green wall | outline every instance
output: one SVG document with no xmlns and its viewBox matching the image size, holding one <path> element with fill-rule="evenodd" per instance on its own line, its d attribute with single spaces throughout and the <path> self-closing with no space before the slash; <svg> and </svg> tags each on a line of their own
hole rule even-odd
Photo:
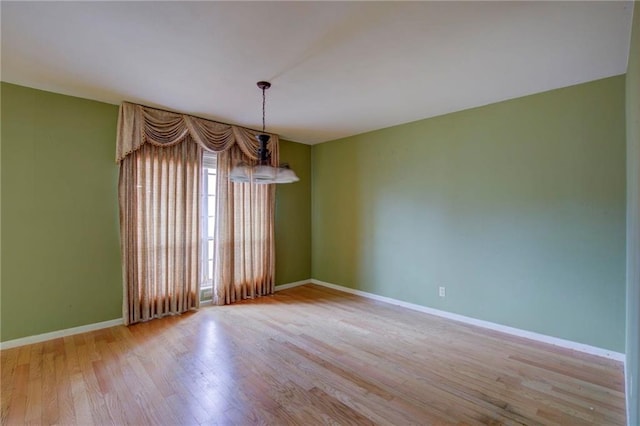
<svg viewBox="0 0 640 426">
<path fill-rule="evenodd" d="M 280 145 L 280 162 L 289 164 L 301 180 L 291 184 L 276 185 L 276 221 L 275 225 L 276 243 L 276 284 L 283 284 L 310 279 L 311 273 L 311 147 L 307 145 L 281 140 Z"/>
<path fill-rule="evenodd" d="M 624 353 L 625 304 L 625 79 L 620 76 L 437 117 L 312 146 L 312 276 L 316 279 L 476 318 L 614 350 Z M 446 298 L 439 298 L 437 287 L 446 286 Z"/>
<path fill-rule="evenodd" d="M 290 163 L 302 181 L 278 186 L 276 206 L 277 284 L 314 278 L 481 319 L 624 352 L 625 248 L 625 190 L 624 77 L 615 77 L 377 131 L 311 147 L 282 140 L 281 161 Z M 113 160 L 117 106 L 2 83 L 1 218 L 2 222 L 1 341 L 117 318 L 121 316 L 121 280 L 118 241 L 117 168 Z M 437 297 L 437 286 L 447 287 L 447 297 Z"/>
<path fill-rule="evenodd" d="M 628 425 L 640 425 L 640 370 L 639 366 L 640 358 L 640 3 L 635 2 L 630 51 L 626 81 L 626 113 L 627 135 L 627 296 L 626 347 L 626 372 Z"/>
<path fill-rule="evenodd" d="M 0 333 L 2 341 L 108 320 L 121 317 L 122 294 L 118 231 L 117 180 L 118 171 L 114 158 L 117 112 L 117 106 L 2 83 L 0 93 L 2 105 L 1 149 L 2 245 L 1 298 L 2 312 Z"/>
<path fill-rule="evenodd" d="M 114 319 L 121 317 L 122 296 L 118 220 L 117 190 L 118 168 L 115 162 L 115 140 L 118 106 L 2 83 L 0 95 L 1 103 L 1 243 L 2 247 L 0 285 L 1 310 L 0 341 L 4 341 Z M 276 277 L 278 284 L 310 278 L 310 151 L 309 146 L 282 140 L 281 159 L 290 163 L 300 178 L 300 182 L 278 186 L 276 204 Z"/>
</svg>

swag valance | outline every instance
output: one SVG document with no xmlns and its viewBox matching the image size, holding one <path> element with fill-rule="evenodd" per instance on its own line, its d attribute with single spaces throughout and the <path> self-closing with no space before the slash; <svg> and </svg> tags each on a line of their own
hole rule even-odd
<svg viewBox="0 0 640 426">
<path fill-rule="evenodd" d="M 248 160 L 254 161 L 258 160 L 257 151 L 259 144 L 255 136 L 261 132 L 250 129 L 183 114 L 161 110 L 127 102 L 123 102 L 120 107 L 118 120 L 116 161 L 120 162 L 127 156 L 147 143 L 158 146 L 168 147 L 179 143 L 189 138 L 206 150 L 216 152 L 226 151 L 236 144 Z M 271 138 L 268 147 L 271 154 L 272 165 L 277 165 L 279 140 L 278 135 L 270 134 Z"/>
</svg>

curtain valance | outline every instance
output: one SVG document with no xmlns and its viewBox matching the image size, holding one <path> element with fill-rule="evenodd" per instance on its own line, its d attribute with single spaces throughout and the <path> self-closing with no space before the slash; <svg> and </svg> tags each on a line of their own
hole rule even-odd
<svg viewBox="0 0 640 426">
<path fill-rule="evenodd" d="M 127 156 L 141 148 L 146 143 L 158 146 L 169 147 L 190 138 L 207 151 L 220 152 L 226 151 L 236 144 L 245 156 L 250 160 L 257 161 L 257 150 L 259 146 L 256 136 L 260 132 L 238 126 L 226 124 L 188 115 L 156 109 L 123 101 L 120 107 L 118 120 L 116 161 L 120 162 Z M 271 134 L 271 138 L 268 147 L 271 153 L 272 164 L 277 165 L 279 140 L 277 135 Z"/>
</svg>

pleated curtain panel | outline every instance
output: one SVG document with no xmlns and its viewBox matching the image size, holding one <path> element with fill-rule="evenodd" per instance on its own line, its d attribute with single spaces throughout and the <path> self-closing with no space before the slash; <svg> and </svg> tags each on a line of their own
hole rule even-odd
<svg viewBox="0 0 640 426">
<path fill-rule="evenodd" d="M 217 152 L 217 199 L 214 247 L 214 277 L 213 300 L 214 304 L 227 304 L 243 299 L 273 293 L 275 268 L 274 220 L 275 208 L 275 186 L 230 182 L 228 176 L 233 165 L 241 161 L 253 166 L 258 161 L 256 131 L 187 115 L 165 111 L 125 102 L 121 105 L 118 119 L 116 160 L 120 163 L 119 192 L 121 247 L 123 274 L 123 317 L 126 325 L 170 314 L 180 313 L 199 307 L 199 290 L 203 269 L 201 264 L 200 199 L 203 151 Z M 271 135 L 269 146 L 273 167 L 279 163 L 278 135 Z"/>
</svg>

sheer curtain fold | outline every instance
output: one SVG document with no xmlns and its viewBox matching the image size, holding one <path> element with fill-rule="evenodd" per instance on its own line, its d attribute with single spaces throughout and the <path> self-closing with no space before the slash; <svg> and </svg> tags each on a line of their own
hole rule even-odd
<svg viewBox="0 0 640 426">
<path fill-rule="evenodd" d="M 123 312 L 127 324 L 143 321 L 173 313 L 179 313 L 198 307 L 199 245 L 199 178 L 201 166 L 201 148 L 195 143 L 189 142 L 161 148 L 148 143 L 123 160 L 120 169 L 120 218 L 124 276 L 126 284 Z"/>
<path fill-rule="evenodd" d="M 200 267 L 199 196 L 203 150 L 218 152 L 217 206 L 214 257 L 214 302 L 218 304 L 231 303 L 240 299 L 272 293 L 274 288 L 275 260 L 274 233 L 275 189 L 272 185 L 241 184 L 229 182 L 228 173 L 237 162 L 255 163 L 257 159 L 256 131 L 200 118 L 123 102 L 120 108 L 118 123 L 116 158 L 120 165 L 119 194 L 124 295 L 123 312 L 125 323 L 129 324 L 172 313 L 179 313 L 198 306 Z M 272 165 L 278 165 L 278 136 L 273 134 L 269 145 Z"/>
<path fill-rule="evenodd" d="M 218 173 L 217 195 L 218 201 L 214 256 L 214 289 L 213 300 L 215 304 L 228 304 L 243 299 L 274 293 L 275 259 L 274 217 L 275 213 L 275 185 L 254 185 L 231 183 L 228 178 L 231 168 L 241 160 L 247 161 L 240 146 L 235 146 L 230 149 L 218 154 Z"/>
</svg>

